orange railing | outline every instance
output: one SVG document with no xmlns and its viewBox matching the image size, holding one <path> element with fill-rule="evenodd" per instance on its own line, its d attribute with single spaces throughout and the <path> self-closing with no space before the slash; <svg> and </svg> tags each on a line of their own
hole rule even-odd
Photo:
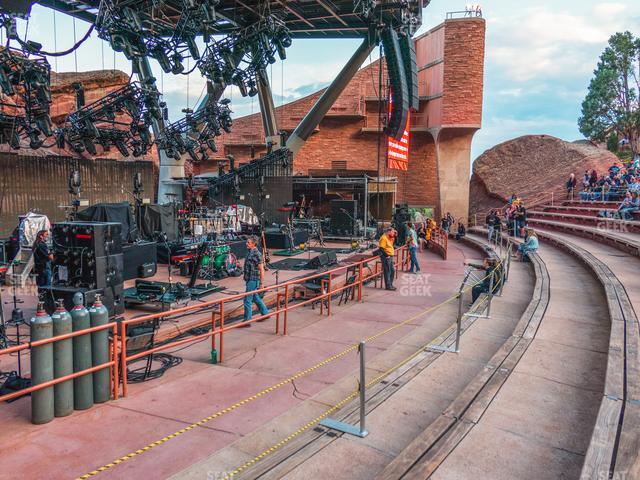
<svg viewBox="0 0 640 480">
<path fill-rule="evenodd" d="M 352 289 L 350 293 L 351 298 L 357 297 L 358 302 L 363 300 L 363 286 L 373 279 L 376 289 L 379 281 L 382 288 L 382 269 L 379 257 L 373 256 L 356 262 L 276 285 L 268 286 L 254 292 L 242 293 L 194 305 L 111 323 L 32 342 L 24 343 L 0 350 L 0 357 L 48 344 L 104 330 L 111 330 L 109 361 L 105 363 L 14 392 L 0 396 L 0 403 L 85 375 L 107 368 L 110 368 L 110 390 L 112 398 L 118 398 L 121 384 L 123 397 L 128 394 L 127 369 L 128 363 L 154 353 L 211 338 L 211 347 L 215 350 L 219 336 L 219 362 L 224 361 L 224 334 L 245 324 L 243 321 L 225 325 L 225 304 L 242 299 L 248 295 L 270 292 L 276 292 L 276 309 L 268 314 L 252 317 L 251 323 L 276 316 L 275 334 L 279 334 L 282 314 L 282 334 L 287 335 L 288 319 L 288 312 L 312 303 L 320 302 L 320 315 L 330 315 L 332 310 L 332 297 L 348 289 Z M 127 326 L 202 309 L 211 308 L 211 331 L 170 342 L 127 355 Z M 304 284 L 316 279 L 321 279 L 321 294 L 292 304 L 289 302 L 294 285 Z M 404 246 L 397 249 L 395 260 L 396 271 L 407 268 L 409 261 L 408 249 Z M 340 285 L 335 278 L 342 273 L 352 274 L 356 277 Z M 367 264 L 374 262 L 373 271 Z"/>
<path fill-rule="evenodd" d="M 365 283 L 373 279 L 377 288 L 378 277 L 382 286 L 382 272 L 379 257 L 374 256 L 353 263 L 337 267 L 333 269 L 279 284 L 268 286 L 249 293 L 245 292 L 198 304 L 158 313 L 146 315 L 120 322 L 120 368 L 122 372 L 122 392 L 124 397 L 128 394 L 127 367 L 129 363 L 148 355 L 210 338 L 212 350 L 217 349 L 219 362 L 224 361 L 224 334 L 241 326 L 276 316 L 275 334 L 279 334 L 282 315 L 282 334 L 286 336 L 288 325 L 288 312 L 307 305 L 320 302 L 320 314 L 323 315 L 326 307 L 327 316 L 332 314 L 332 297 L 350 288 L 352 297 L 357 293 L 358 301 L 362 301 L 362 290 Z M 202 309 L 211 309 L 210 331 L 179 340 L 169 342 L 128 355 L 127 350 L 127 327 L 149 321 Z M 249 322 L 235 322 L 231 324 L 225 324 L 226 311 L 225 306 L 231 302 L 244 299 L 248 295 L 268 293 L 276 293 L 275 309 L 264 315 L 253 316 Z M 321 294 L 293 303 L 289 302 L 294 287 L 318 279 L 321 283 Z M 403 246 L 397 250 L 395 263 L 397 276 L 398 268 L 406 268 L 409 262 L 408 249 Z M 336 276 L 342 273 L 351 273 L 356 276 L 354 280 L 336 287 Z M 374 262 L 374 272 L 365 275 L 364 271 L 370 262 Z"/>
<path fill-rule="evenodd" d="M 437 253 L 445 260 L 447 259 L 448 241 L 448 233 L 444 230 L 438 227 L 431 232 L 430 247 Z"/>
<path fill-rule="evenodd" d="M 42 383 L 4 395 L 0 396 L 0 402 L 8 401 L 27 394 L 50 387 L 63 382 L 107 368 L 110 368 L 110 391 L 113 399 L 118 398 L 119 384 L 117 341 L 117 323 L 112 322 L 107 324 L 73 332 L 53 337 L 27 343 L 23 343 L 0 350 L 0 358 L 4 355 L 15 353 L 48 344 L 72 338 L 83 335 L 106 330 L 111 330 L 112 336 L 110 339 L 110 360 L 103 364 L 99 365 Z"/>
</svg>

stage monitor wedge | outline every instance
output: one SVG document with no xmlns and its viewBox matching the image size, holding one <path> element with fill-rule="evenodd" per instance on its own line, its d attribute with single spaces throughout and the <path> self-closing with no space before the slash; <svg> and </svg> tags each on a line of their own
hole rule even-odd
<svg viewBox="0 0 640 480">
<path fill-rule="evenodd" d="M 385 129 L 385 133 L 396 140 L 400 141 L 406 128 L 409 111 L 409 92 L 406 71 L 401 51 L 398 33 L 393 28 L 387 28 L 382 32 L 381 37 L 384 49 L 391 90 L 392 105 L 388 123 Z"/>
</svg>

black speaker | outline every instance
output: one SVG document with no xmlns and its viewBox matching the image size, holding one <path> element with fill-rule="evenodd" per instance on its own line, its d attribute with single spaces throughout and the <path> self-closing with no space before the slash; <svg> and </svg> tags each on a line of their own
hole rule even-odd
<svg viewBox="0 0 640 480">
<path fill-rule="evenodd" d="M 331 200 L 330 203 L 331 212 L 330 229 L 333 235 L 351 236 L 358 234 L 355 231 L 355 223 L 358 213 L 356 200 Z"/>
<path fill-rule="evenodd" d="M 280 229 L 265 229 L 265 240 L 268 248 L 273 249 L 285 249 L 289 248 L 289 239 L 288 235 L 281 232 Z M 308 242 L 309 236 L 308 230 L 300 229 L 295 229 L 293 233 L 294 248 L 303 243 Z"/>
<path fill-rule="evenodd" d="M 122 247 L 121 232 L 122 227 L 120 223 L 112 222 L 61 222 L 53 225 L 52 230 L 53 244 L 55 253 L 71 249 L 83 250 L 85 252 L 92 252 L 94 257 L 100 257 L 123 253 Z"/>
<path fill-rule="evenodd" d="M 120 284 L 124 281 L 123 274 L 123 254 L 105 256 L 96 258 L 77 250 L 73 250 L 67 255 L 58 254 L 54 258 L 54 284 L 58 286 L 62 286 L 78 288 L 98 289 Z"/>
<path fill-rule="evenodd" d="M 386 28 L 381 35 L 387 65 L 387 69 L 390 81 L 392 96 L 392 106 L 388 124 L 385 128 L 385 133 L 389 136 L 399 141 L 402 137 L 407 123 L 409 108 L 409 93 L 405 67 L 400 49 L 400 44 L 397 32 L 391 28 Z"/>
<path fill-rule="evenodd" d="M 316 256 L 308 261 L 304 268 L 307 269 L 317 269 L 337 264 L 337 254 L 333 251 L 329 251 Z"/>
<path fill-rule="evenodd" d="M 419 111 L 419 99 L 418 76 L 417 68 L 416 51 L 414 39 L 410 35 L 406 34 L 400 37 L 400 49 L 402 60 L 404 65 L 409 97 L 409 108 L 413 111 Z"/>
<path fill-rule="evenodd" d="M 142 266 L 151 264 L 156 265 L 157 261 L 157 244 L 154 242 L 147 242 L 146 241 L 133 244 L 126 244 L 123 246 L 124 262 L 123 279 L 128 280 L 140 277 L 141 269 Z M 155 274 L 155 266 L 154 271 L 152 275 Z"/>
</svg>

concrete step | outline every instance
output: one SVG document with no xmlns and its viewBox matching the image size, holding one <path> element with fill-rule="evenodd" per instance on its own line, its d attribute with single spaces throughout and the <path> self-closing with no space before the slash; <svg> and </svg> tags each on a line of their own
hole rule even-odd
<svg viewBox="0 0 640 480">
<path fill-rule="evenodd" d="M 539 211 L 535 210 L 528 212 L 528 218 L 538 218 L 542 219 L 576 224 L 589 226 L 607 230 L 618 230 L 622 232 L 636 233 L 640 233 L 640 221 L 629 220 L 625 220 L 617 218 L 611 218 L 599 217 L 595 215 L 576 214 L 561 212 Z"/>
</svg>

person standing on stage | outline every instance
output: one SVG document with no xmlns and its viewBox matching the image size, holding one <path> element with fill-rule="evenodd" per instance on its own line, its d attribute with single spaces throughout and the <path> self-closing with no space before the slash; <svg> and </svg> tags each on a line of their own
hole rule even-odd
<svg viewBox="0 0 640 480">
<path fill-rule="evenodd" d="M 391 227 L 386 227 L 384 233 L 379 239 L 380 254 L 383 270 L 385 285 L 386 290 L 397 290 L 393 285 L 393 281 L 395 272 L 394 269 L 394 242 L 397 234 L 396 230 Z"/>
<path fill-rule="evenodd" d="M 409 273 L 417 273 L 421 271 L 420 266 L 417 258 L 418 242 L 418 236 L 415 228 L 412 222 L 407 223 L 408 228 L 407 243 L 409 249 L 410 255 L 410 264 Z"/>
<path fill-rule="evenodd" d="M 246 286 L 246 292 L 252 292 L 258 290 L 264 286 L 264 264 L 262 255 L 257 247 L 258 243 L 257 237 L 252 235 L 247 239 L 246 244 L 248 251 L 244 264 L 244 279 Z M 248 322 L 252 319 L 252 311 L 254 301 L 262 315 L 267 315 L 269 311 L 259 294 L 254 293 L 244 297 L 244 321 Z M 250 322 L 246 324 L 250 327 Z"/>
<path fill-rule="evenodd" d="M 53 254 L 51 253 L 47 244 L 47 240 L 49 236 L 49 232 L 46 230 L 40 230 L 37 234 L 33 247 L 33 254 L 35 270 L 37 277 L 36 282 L 38 287 L 51 287 L 52 281 L 52 268 Z"/>
</svg>

